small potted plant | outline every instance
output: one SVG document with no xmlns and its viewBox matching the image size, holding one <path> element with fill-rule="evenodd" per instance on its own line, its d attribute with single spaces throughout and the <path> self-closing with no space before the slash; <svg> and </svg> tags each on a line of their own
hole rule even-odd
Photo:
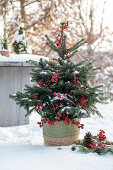
<svg viewBox="0 0 113 170">
<path fill-rule="evenodd" d="M 85 40 L 81 40 L 70 48 L 67 48 L 66 43 L 66 37 L 64 34 L 64 30 L 68 27 L 68 23 L 63 22 L 60 26 L 61 30 L 58 36 L 56 45 L 51 41 L 47 35 L 46 36 L 47 40 L 47 44 L 59 55 L 59 59 L 54 59 L 58 62 L 46 61 L 41 59 L 39 63 L 33 61 L 29 61 L 30 63 L 35 65 L 36 67 L 31 74 L 32 74 L 32 81 L 35 83 L 32 85 L 26 85 L 25 92 L 18 92 L 14 95 L 10 95 L 11 98 L 15 99 L 16 103 L 28 110 L 26 115 L 32 114 L 32 111 L 36 111 L 41 117 L 41 122 L 38 122 L 39 126 L 43 128 L 43 133 L 44 141 L 46 145 L 70 145 L 77 142 L 79 137 L 80 129 L 85 126 L 79 122 L 81 118 L 86 118 L 91 116 L 91 114 L 101 116 L 100 112 L 97 109 L 95 105 L 97 103 L 102 103 L 105 99 L 102 94 L 103 94 L 99 86 L 92 87 L 89 82 L 93 72 L 97 70 L 93 66 L 89 60 L 86 60 L 76 64 L 71 61 L 71 57 L 76 54 L 78 48 L 86 42 Z"/>
<path fill-rule="evenodd" d="M 8 34 L 7 33 L 5 29 L 4 28 L 4 32 L 3 36 L 0 36 L 0 51 L 1 55 L 8 57 L 9 57 L 10 53 L 11 55 L 11 50 L 9 44 Z"/>
<path fill-rule="evenodd" d="M 17 54 L 31 54 L 32 52 L 31 47 L 32 46 L 28 45 L 28 40 L 26 34 L 26 32 L 24 30 L 24 24 L 22 24 L 24 23 L 20 24 L 19 28 L 17 30 L 14 35 L 14 37 L 12 41 L 12 45 L 14 49 L 14 52 Z"/>
</svg>

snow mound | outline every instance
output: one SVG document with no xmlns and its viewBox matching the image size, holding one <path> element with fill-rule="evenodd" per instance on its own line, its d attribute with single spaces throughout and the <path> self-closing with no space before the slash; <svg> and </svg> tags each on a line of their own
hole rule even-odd
<svg viewBox="0 0 113 170">
<path fill-rule="evenodd" d="M 41 58 L 44 60 L 49 60 L 47 57 L 35 55 L 29 54 L 12 54 L 8 57 L 7 57 L 0 55 L 0 62 L 25 62 L 31 60 L 33 60 L 38 62 L 40 59 Z"/>
</svg>

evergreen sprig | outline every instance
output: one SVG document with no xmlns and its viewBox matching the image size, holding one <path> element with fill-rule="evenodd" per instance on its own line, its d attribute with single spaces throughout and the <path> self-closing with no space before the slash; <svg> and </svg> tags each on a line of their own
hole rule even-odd
<svg viewBox="0 0 113 170">
<path fill-rule="evenodd" d="M 4 33 L 3 36 L 0 36 L 0 46 L 1 50 L 9 50 L 9 40 L 8 35 L 6 29 L 4 29 Z"/>
<path fill-rule="evenodd" d="M 25 31 L 24 30 L 23 26 L 20 25 L 20 26 L 16 32 L 15 33 L 14 37 L 12 41 L 12 45 L 15 53 L 18 54 L 23 52 L 26 53 L 30 52 L 32 50 L 29 49 L 30 47 L 28 44 L 27 36 Z"/>
<path fill-rule="evenodd" d="M 73 149 L 73 146 L 77 148 L 78 148 L 78 152 L 85 153 L 83 154 L 92 153 L 96 153 L 100 155 L 103 155 L 109 153 L 113 154 L 113 142 L 109 141 L 111 142 L 107 141 L 105 134 L 106 133 L 102 130 L 100 130 L 100 133 L 96 136 L 92 136 L 94 141 L 94 145 L 91 145 L 90 147 L 90 145 L 86 147 L 87 146 L 84 146 L 84 140 L 86 140 L 86 138 L 85 138 L 87 134 L 87 132 L 83 140 L 79 140 L 78 143 L 73 145 L 72 147 Z M 86 145 L 86 142 L 88 142 L 87 145 L 89 142 L 89 141 L 85 141 L 85 143 Z"/>
</svg>

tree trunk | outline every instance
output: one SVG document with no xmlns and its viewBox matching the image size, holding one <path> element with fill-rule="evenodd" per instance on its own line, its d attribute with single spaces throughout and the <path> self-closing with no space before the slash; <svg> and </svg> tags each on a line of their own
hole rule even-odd
<svg viewBox="0 0 113 170">
<path fill-rule="evenodd" d="M 25 25 L 26 24 L 26 20 L 25 7 L 24 6 L 25 0 L 18 0 L 20 1 L 20 5 L 21 11 L 20 10 L 21 14 L 22 21 Z"/>
</svg>

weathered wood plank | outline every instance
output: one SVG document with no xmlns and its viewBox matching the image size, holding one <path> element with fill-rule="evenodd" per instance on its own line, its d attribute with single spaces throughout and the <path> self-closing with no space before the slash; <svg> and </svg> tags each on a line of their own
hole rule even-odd
<svg viewBox="0 0 113 170">
<path fill-rule="evenodd" d="M 0 126 L 14 126 L 28 124 L 29 122 L 29 117 L 25 117 L 26 111 L 22 108 L 20 108 L 17 104 L 16 106 L 16 102 L 10 99 L 9 98 L 9 94 L 14 94 L 18 91 L 23 91 L 24 87 L 25 89 L 25 84 L 29 84 L 30 82 L 30 75 L 29 73 L 32 69 L 32 67 L 16 67 L 12 66 L 14 67 L 0 67 Z"/>
</svg>

